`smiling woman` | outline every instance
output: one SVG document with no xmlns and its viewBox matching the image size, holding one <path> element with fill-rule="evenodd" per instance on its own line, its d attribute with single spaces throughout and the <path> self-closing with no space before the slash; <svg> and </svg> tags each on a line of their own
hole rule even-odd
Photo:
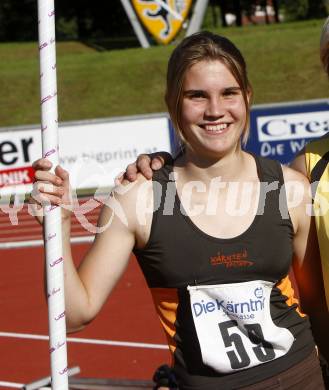
<svg viewBox="0 0 329 390">
<path fill-rule="evenodd" d="M 242 144 L 248 135 L 249 109 L 251 90 L 244 60 L 240 52 L 228 39 L 203 31 L 186 38 L 174 50 L 168 65 L 166 103 L 175 127 L 185 146 L 183 153 L 154 173 L 152 182 L 140 175 L 135 183 L 123 182 L 122 186 L 113 191 L 100 216 L 99 226 L 110 225 L 97 235 L 93 245 L 77 270 L 73 263 L 70 246 L 70 213 L 68 207 L 63 208 L 63 221 L 66 312 L 69 329 L 74 330 L 86 325 L 95 317 L 127 265 L 131 250 L 135 253 L 149 287 L 172 354 L 172 365 L 180 390 L 252 389 L 276 388 L 280 383 L 280 389 L 300 389 L 300 383 L 309 383 L 304 389 L 315 390 L 324 389 L 308 316 L 327 315 L 319 268 L 317 245 L 310 218 L 305 211 L 310 202 L 308 182 L 302 175 L 276 162 L 257 157 L 243 151 Z M 36 204 L 46 201 L 66 206 L 70 199 L 68 173 L 58 166 L 54 175 L 49 172 L 50 162 L 42 158 L 34 164 L 36 171 Z M 241 201 L 249 204 L 240 212 L 231 211 L 236 198 L 231 188 L 248 188 Z M 291 264 L 295 269 L 301 300 L 301 308 L 294 294 L 289 277 Z M 298 202 L 288 202 L 284 186 L 289 183 L 297 183 Z"/>
<path fill-rule="evenodd" d="M 218 152 L 225 154 L 230 150 L 235 149 L 236 145 L 239 141 L 246 126 L 246 108 L 244 104 L 242 92 L 237 82 L 227 67 L 219 61 L 202 61 L 192 66 L 186 74 L 183 86 L 183 90 L 182 107 L 180 120 L 182 132 L 184 138 L 194 150 L 200 154 L 205 153 L 209 154 L 214 153 L 214 159 L 218 158 Z"/>
<path fill-rule="evenodd" d="M 188 82 L 193 80 L 193 74 L 187 75 L 192 71 L 193 65 L 198 65 L 196 72 L 202 64 L 212 69 L 213 79 L 209 78 L 208 86 L 214 91 L 216 84 L 212 86 L 212 81 L 220 82 L 217 78 L 215 66 L 221 67 L 222 77 L 221 94 L 227 98 L 236 94 L 243 98 L 247 114 L 245 123 L 243 128 L 244 132 L 243 140 L 246 141 L 248 136 L 249 112 L 252 89 L 247 76 L 246 65 L 243 57 L 238 49 L 229 40 L 224 37 L 213 35 L 217 39 L 205 45 L 192 44 L 194 40 L 198 41 L 199 37 L 195 35 L 189 38 L 189 44 L 182 42 L 176 49 L 169 60 L 167 76 L 167 82 L 166 101 L 171 118 L 175 128 L 183 138 L 182 128 L 180 122 L 181 113 L 185 111 L 181 108 L 182 100 L 182 94 L 184 97 L 207 98 L 207 91 L 195 89 L 189 90 Z M 202 79 L 207 73 L 207 68 L 199 72 Z M 224 79 L 228 74 L 229 80 Z"/>
</svg>

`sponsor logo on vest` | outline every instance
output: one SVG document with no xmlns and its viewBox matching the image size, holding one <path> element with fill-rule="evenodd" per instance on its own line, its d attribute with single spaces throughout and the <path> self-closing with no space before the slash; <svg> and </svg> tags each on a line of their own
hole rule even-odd
<svg viewBox="0 0 329 390">
<path fill-rule="evenodd" d="M 247 319 L 254 318 L 253 312 L 262 311 L 264 308 L 264 304 L 265 300 L 263 288 L 258 286 L 254 291 L 254 295 L 257 299 L 251 298 L 241 302 L 235 302 L 232 300 L 227 300 L 211 299 L 207 301 L 202 300 L 199 302 L 194 302 L 192 306 L 195 317 L 197 317 L 208 314 L 215 311 L 219 311 L 229 315 L 231 317 L 236 317 L 240 319 Z"/>
<path fill-rule="evenodd" d="M 226 268 L 246 267 L 250 266 L 254 264 L 255 263 L 247 259 L 248 258 L 248 254 L 246 249 L 244 249 L 244 250 L 240 252 L 236 252 L 232 254 L 226 255 L 219 253 L 215 256 L 211 257 L 210 260 L 211 265 L 215 266 L 220 265 L 225 265 Z"/>
<path fill-rule="evenodd" d="M 250 316 L 247 318 L 252 318 L 254 317 L 252 313 L 263 310 L 264 306 L 265 297 L 259 299 L 251 299 L 241 302 L 228 301 L 215 299 L 207 301 L 201 300 L 201 302 L 197 302 L 193 303 L 193 310 L 195 317 L 197 317 L 208 314 L 215 311 L 221 311 L 231 316 L 237 317 L 243 319 L 245 314 Z"/>
</svg>

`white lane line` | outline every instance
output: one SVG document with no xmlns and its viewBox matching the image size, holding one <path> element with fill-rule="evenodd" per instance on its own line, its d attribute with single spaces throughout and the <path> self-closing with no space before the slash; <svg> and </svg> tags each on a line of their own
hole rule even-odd
<svg viewBox="0 0 329 390">
<path fill-rule="evenodd" d="M 21 241 L 13 242 L 15 241 L 9 242 L 0 242 L 0 249 L 9 249 L 31 247 L 36 247 L 43 246 L 43 240 L 31 240 L 27 241 Z M 88 243 L 93 242 L 94 238 L 94 236 L 81 236 L 77 237 L 72 237 L 71 239 L 71 243 Z"/>
<path fill-rule="evenodd" d="M 96 339 L 92 339 L 71 337 L 67 337 L 67 342 L 78 343 L 88 344 L 103 345 L 115 346 L 128 347 L 141 348 L 158 349 L 162 349 L 167 350 L 168 346 L 163 344 L 141 343 L 135 342 L 119 341 Z M 4 332 L 0 332 L 0 337 L 15 338 L 27 339 L 40 340 L 49 340 L 49 337 L 45 335 L 26 334 L 20 333 Z"/>
<path fill-rule="evenodd" d="M 23 384 L 13 382 L 1 381 L 0 382 L 0 388 L 2 387 L 6 388 L 10 387 L 8 388 L 21 388 L 25 385 Z"/>
</svg>

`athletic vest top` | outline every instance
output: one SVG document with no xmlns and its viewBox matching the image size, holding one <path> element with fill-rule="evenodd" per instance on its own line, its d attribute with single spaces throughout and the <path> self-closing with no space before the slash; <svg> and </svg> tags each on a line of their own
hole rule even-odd
<svg viewBox="0 0 329 390">
<path fill-rule="evenodd" d="M 150 238 L 144 249 L 134 251 L 152 294 L 156 309 L 167 337 L 180 390 L 187 389 L 234 389 L 261 381 L 285 370 L 305 358 L 315 348 L 308 319 L 299 309 L 288 275 L 292 258 L 293 227 L 288 214 L 284 191 L 281 191 L 281 201 L 284 205 L 279 210 L 280 190 L 284 180 L 280 163 L 255 156 L 260 181 L 269 185 L 260 187 L 269 191 L 264 202 L 263 189 L 259 200 L 258 212 L 249 228 L 237 237 L 227 239 L 215 238 L 201 231 L 185 213 L 175 190 L 172 166 L 166 166 L 153 174 L 154 210 Z"/>
<path fill-rule="evenodd" d="M 318 241 L 320 250 L 324 284 L 327 304 L 329 304 L 329 263 L 328 259 L 329 249 L 329 166 L 324 166 L 316 180 L 319 181 L 316 187 L 316 192 L 314 198 L 314 210 Z M 307 174 L 310 180 L 314 170 L 315 166 L 320 166 L 317 164 L 323 162 L 323 158 L 329 150 L 329 136 L 327 135 L 315 141 L 313 141 L 306 146 L 305 151 L 305 158 Z"/>
</svg>

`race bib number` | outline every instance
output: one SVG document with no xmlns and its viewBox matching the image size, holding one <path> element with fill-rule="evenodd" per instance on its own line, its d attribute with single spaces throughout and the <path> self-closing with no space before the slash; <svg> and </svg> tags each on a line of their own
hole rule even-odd
<svg viewBox="0 0 329 390">
<path fill-rule="evenodd" d="M 280 357 L 287 354 L 295 339 L 289 330 L 277 326 L 273 323 L 270 312 L 270 296 L 274 283 L 263 281 L 252 281 L 248 282 L 221 285 L 187 286 L 190 294 L 191 309 L 204 363 L 221 373 L 229 373 L 235 370 L 247 369 Z"/>
</svg>

